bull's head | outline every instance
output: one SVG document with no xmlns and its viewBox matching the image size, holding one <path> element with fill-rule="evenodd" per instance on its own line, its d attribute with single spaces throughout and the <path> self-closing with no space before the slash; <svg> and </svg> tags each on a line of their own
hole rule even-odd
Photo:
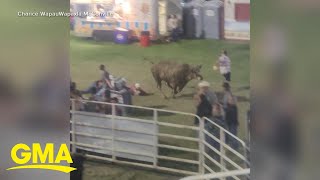
<svg viewBox="0 0 320 180">
<path fill-rule="evenodd" d="M 190 75 L 189 74 L 190 80 L 192 79 L 196 79 L 196 78 L 200 80 L 204 80 L 203 79 L 202 75 L 200 75 L 200 71 L 202 67 L 202 65 L 197 65 L 199 66 L 192 67 Z"/>
</svg>

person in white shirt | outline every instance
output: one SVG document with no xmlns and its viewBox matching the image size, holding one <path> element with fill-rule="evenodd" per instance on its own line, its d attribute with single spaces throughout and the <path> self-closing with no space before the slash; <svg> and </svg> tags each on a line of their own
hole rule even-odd
<svg viewBox="0 0 320 180">
<path fill-rule="evenodd" d="M 178 28 L 178 20 L 175 15 L 170 15 L 167 24 L 168 22 L 168 29 L 169 31 L 173 31 L 174 29 Z"/>
<path fill-rule="evenodd" d="M 168 20 L 167 22 L 168 30 L 171 34 L 171 38 L 173 42 L 174 40 L 174 42 L 178 40 L 179 32 L 178 33 L 179 29 L 178 30 L 179 26 L 179 21 L 176 15 L 170 15 Z"/>
<path fill-rule="evenodd" d="M 218 65 L 220 72 L 224 77 L 226 81 L 230 82 L 231 80 L 231 61 L 229 57 L 227 55 L 227 51 L 225 50 L 224 49 L 216 64 Z"/>
</svg>

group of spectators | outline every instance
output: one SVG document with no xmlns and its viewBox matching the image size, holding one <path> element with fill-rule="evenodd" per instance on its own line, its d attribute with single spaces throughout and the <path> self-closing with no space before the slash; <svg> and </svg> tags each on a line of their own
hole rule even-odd
<svg viewBox="0 0 320 180">
<path fill-rule="evenodd" d="M 132 105 L 132 95 L 145 96 L 149 94 L 144 91 L 141 87 L 139 83 L 137 83 L 132 86 L 131 87 L 127 86 L 127 81 L 123 78 L 116 78 L 109 73 L 106 69 L 104 65 L 100 65 L 99 68 L 101 75 L 100 79 L 93 82 L 87 89 L 83 90 L 78 90 L 75 82 L 70 82 L 70 99 L 96 101 L 101 102 L 121 104 Z M 77 110 L 89 112 L 94 112 L 98 113 L 111 114 L 112 112 L 112 106 L 108 104 L 101 103 L 91 102 L 84 103 L 78 100 L 75 105 Z M 116 115 L 120 116 L 126 113 L 124 108 L 116 106 Z"/>
<path fill-rule="evenodd" d="M 207 117 L 220 126 L 226 129 L 234 135 L 237 136 L 238 126 L 239 126 L 238 117 L 238 113 L 237 100 L 231 91 L 230 83 L 226 82 L 223 83 L 223 97 L 219 100 L 217 96 L 214 92 L 210 90 L 210 85 L 207 81 L 203 81 L 198 84 L 199 89 L 195 97 L 197 110 L 196 115 L 200 117 Z M 215 136 L 219 138 L 220 134 L 219 130 L 215 127 L 209 122 L 205 120 L 205 129 L 210 132 Z M 226 142 L 232 147 L 236 149 L 238 148 L 238 143 L 235 139 L 230 136 L 226 134 Z M 217 149 L 219 149 L 220 144 L 208 136 L 206 138 L 207 142 Z M 199 120 L 195 117 L 195 124 L 199 126 Z"/>
</svg>

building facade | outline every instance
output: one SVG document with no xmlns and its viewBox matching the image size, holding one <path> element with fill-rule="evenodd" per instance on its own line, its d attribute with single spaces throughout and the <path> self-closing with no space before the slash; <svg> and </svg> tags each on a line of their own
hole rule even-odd
<svg viewBox="0 0 320 180">
<path fill-rule="evenodd" d="M 224 3 L 224 35 L 225 39 L 246 40 L 250 40 L 250 0 L 225 0 Z"/>
</svg>

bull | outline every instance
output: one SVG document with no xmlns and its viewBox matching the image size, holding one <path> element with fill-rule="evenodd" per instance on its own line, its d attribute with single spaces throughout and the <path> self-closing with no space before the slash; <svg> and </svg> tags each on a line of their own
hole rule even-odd
<svg viewBox="0 0 320 180">
<path fill-rule="evenodd" d="M 192 66 L 188 64 L 180 64 L 175 62 L 167 61 L 162 61 L 160 62 L 152 65 L 151 70 L 153 76 L 157 84 L 157 88 L 158 88 L 165 98 L 167 98 L 167 96 L 163 93 L 162 88 L 162 82 L 165 82 L 168 87 L 172 90 L 172 97 L 175 98 L 176 94 L 180 93 L 189 81 L 190 81 L 197 78 L 202 81 L 203 77 L 199 74 L 202 66 L 200 65 L 196 66 Z"/>
</svg>

